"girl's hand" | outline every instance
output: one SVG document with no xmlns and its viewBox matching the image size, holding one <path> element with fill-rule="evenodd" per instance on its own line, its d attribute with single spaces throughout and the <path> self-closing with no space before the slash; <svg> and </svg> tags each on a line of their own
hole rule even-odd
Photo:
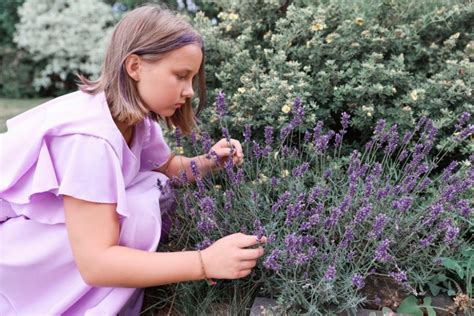
<svg viewBox="0 0 474 316">
<path fill-rule="evenodd" d="M 240 166 L 243 162 L 243 154 L 242 147 L 239 141 L 231 138 L 230 142 L 224 138 L 219 141 L 211 148 L 211 152 L 215 152 L 218 155 L 219 159 L 217 168 L 222 169 L 225 163 L 228 158 L 233 158 L 233 165 Z"/>
<path fill-rule="evenodd" d="M 257 241 L 257 237 L 252 235 L 247 235 L 240 233 L 236 233 L 219 239 L 215 243 L 205 250 L 201 251 L 205 270 L 208 278 L 225 279 L 236 279 L 244 277 L 250 274 L 253 267 L 255 267 L 257 259 L 264 254 L 264 249 L 260 246 L 256 248 L 245 249 L 248 247 L 254 246 L 267 241 L 266 236 Z"/>
</svg>

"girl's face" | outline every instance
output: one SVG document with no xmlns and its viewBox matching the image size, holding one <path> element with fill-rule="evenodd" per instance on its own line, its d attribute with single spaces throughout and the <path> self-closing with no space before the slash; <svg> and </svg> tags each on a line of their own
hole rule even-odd
<svg viewBox="0 0 474 316">
<path fill-rule="evenodd" d="M 171 117 L 179 107 L 185 106 L 186 99 L 193 97 L 194 93 L 192 84 L 194 79 L 200 68 L 203 57 L 200 47 L 194 44 L 190 44 L 164 54 L 160 60 L 154 63 L 150 63 L 140 59 L 139 65 L 137 69 L 137 79 L 136 81 L 138 92 L 142 100 L 150 110 L 162 117 Z"/>
</svg>

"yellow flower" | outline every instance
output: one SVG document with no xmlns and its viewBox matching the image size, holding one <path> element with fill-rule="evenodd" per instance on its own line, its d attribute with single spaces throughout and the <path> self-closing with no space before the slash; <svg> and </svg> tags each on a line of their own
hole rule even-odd
<svg viewBox="0 0 474 316">
<path fill-rule="evenodd" d="M 408 112 L 412 111 L 412 108 L 410 106 L 406 106 L 402 108 L 403 111 Z"/>
<path fill-rule="evenodd" d="M 413 90 L 410 94 L 411 99 L 415 101 L 418 99 L 418 92 L 415 88 L 415 90 Z"/>
<path fill-rule="evenodd" d="M 283 169 L 285 170 L 282 170 L 282 177 L 285 178 L 289 176 L 289 171 L 287 169 Z"/>
<path fill-rule="evenodd" d="M 217 191 L 218 190 L 222 189 L 222 186 L 220 185 L 214 185 L 214 187 Z"/>
<path fill-rule="evenodd" d="M 228 17 L 230 20 L 234 20 L 234 21 L 238 19 L 239 17 L 239 15 L 234 13 L 230 13 L 228 16 Z"/>
<path fill-rule="evenodd" d="M 365 22 L 363 18 L 358 17 L 358 18 L 355 19 L 355 23 L 359 26 L 360 26 L 364 25 L 364 21 Z"/>
<path fill-rule="evenodd" d="M 353 48 L 359 48 L 360 46 L 360 44 L 356 42 L 352 42 L 354 43 L 351 43 L 350 47 Z"/>
<path fill-rule="evenodd" d="M 260 177 L 260 182 L 263 183 L 264 183 L 268 181 L 268 178 L 265 174 L 261 173 L 260 172 L 259 179 Z"/>
<path fill-rule="evenodd" d="M 315 31 L 320 31 L 326 28 L 326 25 L 323 23 L 321 23 L 317 22 L 319 23 L 315 23 L 311 26 L 311 30 L 317 32 Z"/>
<path fill-rule="evenodd" d="M 367 116 L 370 117 L 372 117 L 372 112 L 367 112 Z"/>
<path fill-rule="evenodd" d="M 286 114 L 290 112 L 291 110 L 291 106 L 287 104 L 285 104 L 281 109 L 282 112 Z"/>
<path fill-rule="evenodd" d="M 184 154 L 184 150 L 182 146 L 177 146 L 176 148 L 176 152 L 179 156 L 180 155 Z"/>
<path fill-rule="evenodd" d="M 229 32 L 232 30 L 232 25 L 227 25 L 225 29 L 228 33 Z"/>
<path fill-rule="evenodd" d="M 325 39 L 328 44 L 330 44 L 335 39 L 335 35 L 332 33 L 328 35 Z"/>
<path fill-rule="evenodd" d="M 457 136 L 461 133 L 460 132 L 457 132 L 453 133 L 453 136 Z"/>
<path fill-rule="evenodd" d="M 238 90 L 238 92 L 242 94 L 246 92 L 246 89 L 243 87 L 239 87 Z"/>
</svg>

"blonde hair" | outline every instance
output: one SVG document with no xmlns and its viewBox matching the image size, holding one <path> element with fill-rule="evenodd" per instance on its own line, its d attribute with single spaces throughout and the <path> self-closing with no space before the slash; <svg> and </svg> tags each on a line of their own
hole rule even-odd
<svg viewBox="0 0 474 316">
<path fill-rule="evenodd" d="M 133 126 L 148 116 L 157 121 L 164 120 L 168 127 L 179 127 L 184 134 L 189 134 L 196 123 L 196 115 L 200 113 L 204 107 L 206 95 L 204 62 L 204 48 L 202 37 L 192 28 L 190 24 L 170 11 L 155 5 L 146 5 L 136 9 L 125 15 L 115 27 L 109 44 L 106 53 L 99 79 L 94 81 L 86 79 L 83 75 L 77 75 L 80 81 L 78 85 L 81 91 L 91 94 L 95 94 L 104 91 L 113 119 Z M 203 58 L 199 71 L 194 83 L 198 85 L 199 104 L 195 115 L 189 97 L 184 106 L 176 110 L 175 114 L 168 118 L 163 118 L 147 109 L 140 97 L 134 81 L 128 74 L 125 68 L 125 61 L 130 54 L 135 54 L 151 62 L 158 61 L 164 53 L 180 48 L 190 44 L 196 44 L 201 47 Z"/>
</svg>

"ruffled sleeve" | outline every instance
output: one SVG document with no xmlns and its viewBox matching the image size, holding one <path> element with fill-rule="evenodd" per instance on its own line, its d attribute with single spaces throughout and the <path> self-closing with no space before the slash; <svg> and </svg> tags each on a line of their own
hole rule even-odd
<svg viewBox="0 0 474 316">
<path fill-rule="evenodd" d="M 145 119 L 145 131 L 146 129 L 141 155 L 141 166 L 140 171 L 147 171 L 155 169 L 162 165 L 167 161 L 169 157 L 171 152 L 169 147 L 165 141 L 163 135 L 162 130 L 159 124 L 149 119 Z"/>
<path fill-rule="evenodd" d="M 101 203 L 117 203 L 117 212 L 122 216 L 128 217 L 126 202 L 125 187 L 119 156 L 115 152 L 113 148 L 106 140 L 93 136 L 78 134 L 61 136 L 45 136 L 42 141 L 36 162 L 26 171 L 19 178 L 9 189 L 0 193 L 0 197 L 9 203 L 17 216 L 22 215 L 40 222 L 49 224 L 64 223 L 63 194 L 87 201 Z"/>
</svg>

